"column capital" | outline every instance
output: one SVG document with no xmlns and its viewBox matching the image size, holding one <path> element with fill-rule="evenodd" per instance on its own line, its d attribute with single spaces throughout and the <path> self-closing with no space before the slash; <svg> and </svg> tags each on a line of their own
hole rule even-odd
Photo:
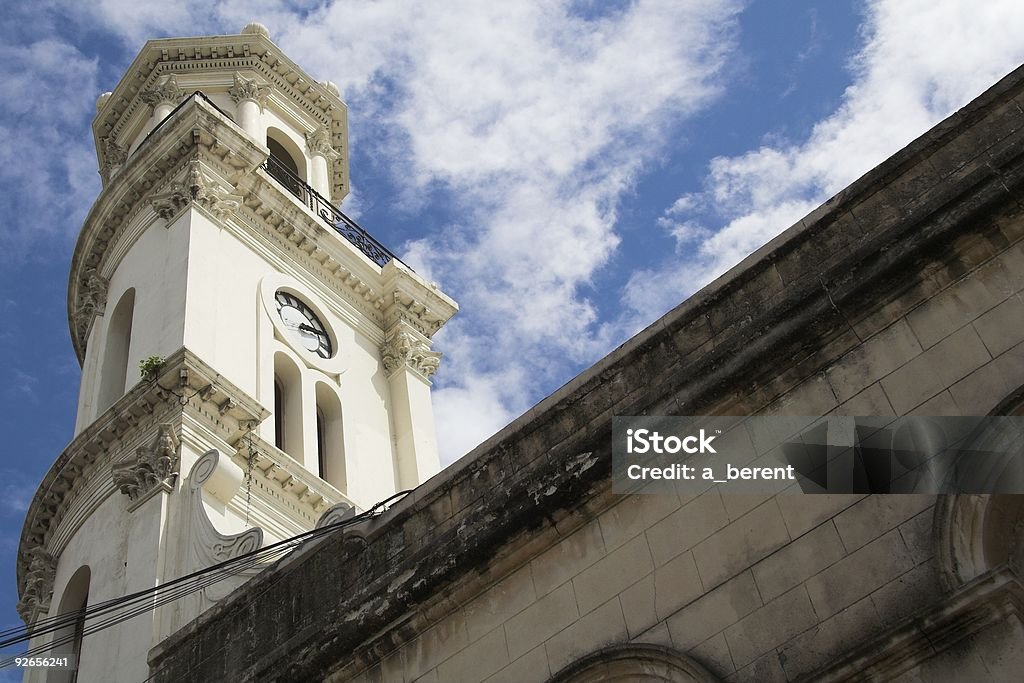
<svg viewBox="0 0 1024 683">
<path fill-rule="evenodd" d="M 332 144 L 330 132 L 326 127 L 322 127 L 311 133 L 306 133 L 305 137 L 306 139 L 307 149 L 311 155 L 320 155 L 330 161 L 340 158 L 341 154 Z"/>
<path fill-rule="evenodd" d="M 234 85 L 227 92 L 236 103 L 240 103 L 244 101 L 254 101 L 262 107 L 270 90 L 266 86 L 262 86 L 254 79 L 247 79 L 238 72 L 234 72 Z"/>
<path fill-rule="evenodd" d="M 428 381 L 436 372 L 439 367 L 442 354 L 431 350 L 431 341 L 426 337 L 406 324 L 399 324 L 389 332 L 384 343 L 381 348 L 381 357 L 386 373 L 389 377 L 404 368 L 409 370 Z"/>
<path fill-rule="evenodd" d="M 162 104 L 171 106 L 172 107 L 177 106 L 184 97 L 185 93 L 178 85 L 174 73 L 160 79 L 154 87 L 148 90 L 143 91 L 140 95 L 142 101 L 155 108 Z"/>
</svg>

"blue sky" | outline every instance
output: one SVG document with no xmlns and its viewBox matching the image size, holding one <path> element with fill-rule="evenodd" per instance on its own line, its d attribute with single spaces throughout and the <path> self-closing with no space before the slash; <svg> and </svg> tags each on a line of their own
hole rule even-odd
<svg viewBox="0 0 1024 683">
<path fill-rule="evenodd" d="M 98 93 L 112 89 L 146 38 L 236 32 L 251 19 L 267 24 L 275 41 L 314 77 L 337 82 L 350 109 L 353 193 L 343 206 L 379 239 L 459 301 L 463 311 L 437 336 L 436 348 L 446 353 L 433 392 L 443 459 L 452 461 L 865 172 L 1024 61 L 1024 8 L 1018 1 L 889 0 L 820 2 L 708 0 L 649 2 L 356 2 L 304 3 L 106 0 L 90 3 L 42 1 L 9 5 L 0 21 L 0 55 L 6 64 L 0 108 L 0 366 L 0 430 L 0 623 L 15 624 L 14 558 L 23 515 L 37 482 L 71 437 L 79 373 L 66 328 L 66 281 L 75 235 L 100 186 L 89 126 Z"/>
</svg>

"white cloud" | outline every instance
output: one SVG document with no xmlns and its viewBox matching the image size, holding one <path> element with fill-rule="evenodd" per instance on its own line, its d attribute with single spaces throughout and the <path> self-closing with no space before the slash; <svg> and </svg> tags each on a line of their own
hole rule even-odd
<svg viewBox="0 0 1024 683">
<path fill-rule="evenodd" d="M 354 111 L 355 135 L 371 116 L 382 129 L 392 173 L 420 195 L 440 187 L 454 199 L 456 220 L 409 245 L 410 260 L 459 299 L 463 311 L 437 344 L 448 354 L 434 395 L 444 458 L 448 462 L 539 398 L 538 393 L 565 379 L 568 370 L 607 351 L 610 337 L 596 326 L 596 307 L 581 293 L 617 249 L 616 204 L 646 163 L 659 153 L 669 125 L 706 106 L 719 91 L 718 74 L 731 47 L 738 2 L 637 2 L 611 15 L 588 20 L 570 14 L 568 3 L 500 3 L 450 2 L 442 6 L 384 2 L 365 5 L 333 5 L 301 22 L 279 20 L 275 34 L 284 50 L 315 74 L 338 82 Z"/>
<path fill-rule="evenodd" d="M 689 258 L 633 275 L 623 297 L 633 311 L 625 318 L 631 324 L 650 320 L 720 274 L 947 115 L 969 101 L 1024 60 L 1024 6 L 1013 0 L 979 3 L 950 0 L 880 0 L 869 4 L 863 46 L 851 63 L 852 83 L 846 90 L 840 108 L 814 126 L 808 138 L 796 144 L 768 146 L 734 157 L 712 160 L 701 200 L 687 194 L 666 211 L 660 225 L 671 232 L 700 216 L 701 224 L 718 223 L 714 234 L 703 239 Z M 714 206 L 710 216 L 698 209 Z"/>
<path fill-rule="evenodd" d="M 69 43 L 48 36 L 22 45 L 0 44 L 0 58 L 7 66 L 4 97 L 0 102 L 0 138 L 6 142 L 0 149 L 0 181 L 5 189 L 0 198 L 0 212 L 8 218 L 0 231 L 0 258 L 8 261 L 23 258 L 34 248 L 48 240 L 69 240 L 79 230 L 81 217 L 100 187 L 91 140 L 83 135 L 82 124 L 91 118 L 95 103 L 97 64 Z"/>
</svg>

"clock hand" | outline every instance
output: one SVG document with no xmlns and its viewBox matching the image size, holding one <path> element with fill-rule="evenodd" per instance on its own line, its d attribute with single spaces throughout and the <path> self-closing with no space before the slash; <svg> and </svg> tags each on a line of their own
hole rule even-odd
<svg viewBox="0 0 1024 683">
<path fill-rule="evenodd" d="M 318 336 L 325 336 L 325 334 L 317 330 L 308 324 L 303 323 L 298 326 L 299 330 L 310 332 Z"/>
</svg>

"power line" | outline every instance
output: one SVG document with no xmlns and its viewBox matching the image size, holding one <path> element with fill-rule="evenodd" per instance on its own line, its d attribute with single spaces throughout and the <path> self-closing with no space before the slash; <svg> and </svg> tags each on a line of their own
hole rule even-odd
<svg viewBox="0 0 1024 683">
<path fill-rule="evenodd" d="M 0 650 L 38 637 L 56 633 L 81 621 L 86 625 L 80 633 L 81 638 L 114 626 L 197 592 L 227 578 L 266 563 L 273 557 L 285 554 L 306 542 L 379 515 L 394 501 L 408 494 L 410 490 L 399 492 L 376 504 L 364 512 L 347 519 L 309 531 L 197 571 L 152 588 L 92 605 L 80 610 L 38 620 L 31 625 L 0 631 Z M 39 656 L 75 640 L 76 635 L 73 631 L 29 650 L 16 657 Z M 0 661 L 0 668 L 12 664 L 13 656 Z"/>
</svg>

